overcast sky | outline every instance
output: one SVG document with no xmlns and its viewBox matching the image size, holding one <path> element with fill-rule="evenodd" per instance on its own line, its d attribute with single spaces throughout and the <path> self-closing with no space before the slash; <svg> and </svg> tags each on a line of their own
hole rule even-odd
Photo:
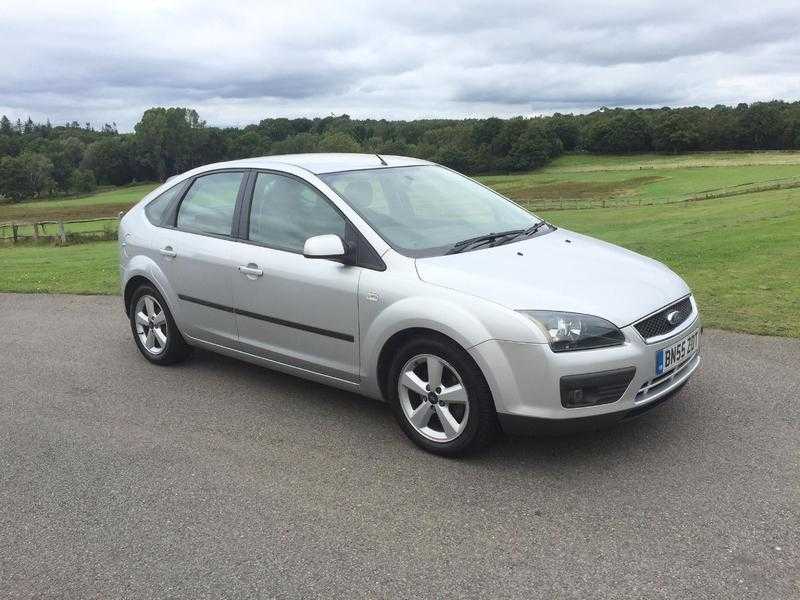
<svg viewBox="0 0 800 600">
<path fill-rule="evenodd" d="M 333 1 L 176 2 L 164 1 L 0 0 L 0 113 L 33 120 L 116 122 L 122 130 L 130 130 L 146 107 L 165 105 L 194 107 L 210 125 L 244 125 L 268 116 L 320 116 L 347 113 L 354 117 L 393 118 L 499 116 L 584 112 L 603 106 L 709 105 L 773 99 L 800 100 L 800 9 L 797 1 L 709 2 L 705 1 L 513 2 L 502 0 L 453 2 Z"/>
</svg>

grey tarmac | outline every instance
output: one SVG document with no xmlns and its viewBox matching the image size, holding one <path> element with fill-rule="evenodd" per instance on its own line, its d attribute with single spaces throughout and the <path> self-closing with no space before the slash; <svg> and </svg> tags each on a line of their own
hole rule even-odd
<svg viewBox="0 0 800 600">
<path fill-rule="evenodd" d="M 404 437 L 385 404 L 205 352 L 197 352 L 187 363 L 167 368 L 150 365 L 137 352 L 118 297 L 0 294 L 0 597 L 457 598 L 800 598 L 800 341 L 706 330 L 703 340 L 704 365 L 679 395 L 641 418 L 610 430 L 556 438 L 506 438 L 480 456 L 454 461 L 423 453 Z"/>
</svg>

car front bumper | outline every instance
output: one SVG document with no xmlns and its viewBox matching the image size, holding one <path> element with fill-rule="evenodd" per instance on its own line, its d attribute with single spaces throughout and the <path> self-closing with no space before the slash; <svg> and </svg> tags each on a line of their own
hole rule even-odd
<svg viewBox="0 0 800 600">
<path fill-rule="evenodd" d="M 686 383 L 701 363 L 700 348 L 686 361 L 664 374 L 656 376 L 656 353 L 701 329 L 699 313 L 672 335 L 655 343 L 646 343 L 633 326 L 622 328 L 626 341 L 622 346 L 573 352 L 553 353 L 547 344 L 520 343 L 500 340 L 489 340 L 470 349 L 471 354 L 481 368 L 492 391 L 499 420 L 504 430 L 509 433 L 533 433 L 571 431 L 597 428 L 636 416 L 669 399 Z M 601 373 L 635 367 L 635 373 L 620 397 L 615 401 L 597 405 L 567 408 L 562 405 L 561 377 Z"/>
</svg>

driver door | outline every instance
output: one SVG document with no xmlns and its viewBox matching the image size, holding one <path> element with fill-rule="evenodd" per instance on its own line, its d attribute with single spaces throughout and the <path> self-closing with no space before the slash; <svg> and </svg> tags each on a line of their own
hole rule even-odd
<svg viewBox="0 0 800 600">
<path fill-rule="evenodd" d="M 358 335 L 357 294 L 361 268 L 332 261 L 306 259 L 302 253 L 305 240 L 316 235 L 335 234 L 345 239 L 347 221 L 328 199 L 307 183 L 288 175 L 260 171 L 256 177 L 251 201 L 244 204 L 248 215 L 245 241 L 235 244 L 233 259 L 237 267 L 233 286 L 240 345 L 243 351 L 299 368 L 350 381 L 357 380 Z"/>
</svg>

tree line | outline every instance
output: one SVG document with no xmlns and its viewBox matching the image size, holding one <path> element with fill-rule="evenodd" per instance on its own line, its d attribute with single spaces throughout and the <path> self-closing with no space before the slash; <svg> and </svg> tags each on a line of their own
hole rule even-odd
<svg viewBox="0 0 800 600">
<path fill-rule="evenodd" d="M 544 165 L 563 152 L 582 151 L 601 154 L 619 154 L 649 152 L 678 153 L 687 151 L 800 149 L 800 102 L 771 101 L 729 106 L 641 109 L 603 108 L 588 114 L 556 114 L 542 118 L 426 119 L 407 121 L 352 119 L 347 115 L 318 118 L 269 118 L 241 128 L 208 126 L 192 108 L 148 108 L 131 133 L 119 133 L 114 123 L 98 129 L 74 122 L 56 126 L 31 121 L 12 123 L 5 115 L 0 120 L 0 197 L 12 201 L 60 194 L 92 192 L 98 185 L 123 185 L 138 181 L 159 181 L 202 164 L 262 155 L 309 152 L 359 152 L 407 155 L 431 160 L 466 173 L 511 172 L 531 170 Z"/>
</svg>

